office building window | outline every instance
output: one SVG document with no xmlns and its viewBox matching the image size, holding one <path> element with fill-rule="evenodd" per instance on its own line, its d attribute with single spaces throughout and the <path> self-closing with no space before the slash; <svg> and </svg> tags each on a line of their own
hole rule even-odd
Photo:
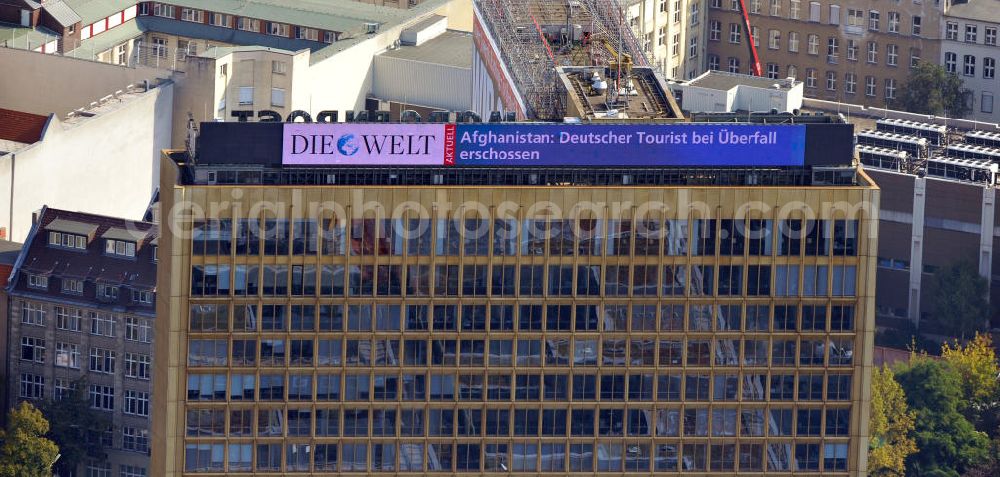
<svg viewBox="0 0 1000 477">
<path fill-rule="evenodd" d="M 976 67 L 976 57 L 972 55 L 964 55 L 963 60 L 963 74 L 966 76 L 974 76 Z"/>
<path fill-rule="evenodd" d="M 110 386 L 96 385 L 90 385 L 89 394 L 91 407 L 97 409 L 110 411 L 114 411 L 114 387 Z"/>
<path fill-rule="evenodd" d="M 978 38 L 978 26 L 973 24 L 966 24 L 965 29 L 965 42 L 972 43 L 976 43 Z"/>
<path fill-rule="evenodd" d="M 789 32 L 788 37 L 788 48 L 789 52 L 799 52 L 799 32 Z"/>
<path fill-rule="evenodd" d="M 767 71 L 767 77 L 770 79 L 777 79 L 779 76 L 779 65 L 772 63 L 768 63 L 766 67 Z"/>
<path fill-rule="evenodd" d="M 893 44 L 889 44 L 887 47 L 887 65 L 892 66 L 897 66 L 898 62 L 898 45 Z"/>
<path fill-rule="evenodd" d="M 238 88 L 238 96 L 240 105 L 252 105 L 254 101 L 253 97 L 254 95 L 254 87 L 250 86 L 242 86 Z"/>
<path fill-rule="evenodd" d="M 268 33 L 274 36 L 289 37 L 289 25 L 283 23 L 273 22 L 268 22 Z"/>
<path fill-rule="evenodd" d="M 914 36 L 920 36 L 922 33 L 922 20 L 921 16 L 914 15 L 912 18 L 911 29 L 911 34 Z"/>
<path fill-rule="evenodd" d="M 116 361 L 116 351 L 94 347 L 90 349 L 89 371 L 106 374 L 114 374 Z"/>
<path fill-rule="evenodd" d="M 23 302 L 21 310 L 21 323 L 36 326 L 45 326 L 45 320 L 46 310 L 42 304 L 38 303 Z"/>
<path fill-rule="evenodd" d="M 125 406 L 123 411 L 127 414 L 148 417 L 149 415 L 149 393 L 130 390 L 125 390 Z"/>
<path fill-rule="evenodd" d="M 149 320 L 132 316 L 125 317 L 126 335 L 126 340 L 144 343 L 150 343 L 152 336 L 152 329 Z"/>
<path fill-rule="evenodd" d="M 64 367 L 76 369 L 80 369 L 80 356 L 79 345 L 74 343 L 57 342 L 56 348 L 55 365 L 58 367 Z"/>
<path fill-rule="evenodd" d="M 836 71 L 828 71 L 826 75 L 826 86 L 827 90 L 832 91 L 836 91 L 836 87 L 837 73 Z"/>
<path fill-rule="evenodd" d="M 945 54 L 945 68 L 948 73 L 957 73 L 957 53 L 947 52 Z"/>
<path fill-rule="evenodd" d="M 812 68 L 806 68 L 806 87 L 811 88 L 816 88 L 816 70 Z"/>
<path fill-rule="evenodd" d="M 952 22 L 946 22 L 946 36 L 945 34 L 947 40 L 953 40 L 958 41 L 958 23 Z"/>
<path fill-rule="evenodd" d="M 91 324 L 90 331 L 91 335 L 114 337 L 115 335 L 115 317 L 109 314 L 94 312 L 90 312 L 89 320 Z"/>
<path fill-rule="evenodd" d="M 709 36 L 710 41 L 719 41 L 721 38 L 721 22 L 715 20 L 711 20 L 710 25 L 709 31 L 710 37 Z M 662 35 L 665 36 L 665 33 Z"/>
<path fill-rule="evenodd" d="M 988 79 L 992 79 L 995 77 L 996 59 L 989 57 L 983 57 L 983 78 Z"/>
<path fill-rule="evenodd" d="M 880 30 L 880 15 L 879 11 L 873 10 L 869 10 L 869 30 L 876 31 Z"/>
<path fill-rule="evenodd" d="M 741 40 L 741 34 L 742 28 L 740 24 L 736 23 L 730 23 L 730 27 L 729 42 L 735 44 L 739 44 Z"/>
<path fill-rule="evenodd" d="M 814 34 L 809 34 L 807 37 L 807 50 L 808 54 L 813 55 L 818 55 L 819 41 L 819 36 Z"/>
<path fill-rule="evenodd" d="M 728 57 L 728 71 L 731 73 L 740 73 L 740 59 L 733 57 Z"/>
<path fill-rule="evenodd" d="M 285 107 L 285 89 L 281 88 L 271 88 L 271 105 L 277 107 Z"/>
<path fill-rule="evenodd" d="M 720 66 L 720 61 L 718 55 L 710 54 L 708 57 L 708 69 L 714 71 L 719 70 Z"/>
<path fill-rule="evenodd" d="M 853 94 L 856 92 L 857 78 L 856 73 L 845 73 L 845 93 L 849 94 Z"/>
<path fill-rule="evenodd" d="M 149 446 L 148 429 L 142 429 L 126 426 L 121 429 L 123 434 L 122 449 L 130 451 L 144 453 L 148 452 Z"/>
<path fill-rule="evenodd" d="M 869 97 L 874 97 L 876 90 L 876 78 L 872 76 L 866 76 L 866 90 L 865 94 Z"/>
<path fill-rule="evenodd" d="M 847 14 L 847 27 L 853 27 L 858 29 L 863 28 L 864 24 L 864 11 L 859 9 L 848 9 Z"/>
<path fill-rule="evenodd" d="M 780 48 L 780 30 L 768 30 L 768 48 L 776 50 Z"/>
<path fill-rule="evenodd" d="M 989 92 L 983 92 L 981 96 L 981 112 L 986 113 L 993 113 L 993 94 Z"/>
<path fill-rule="evenodd" d="M 45 340 L 41 338 L 23 336 L 21 339 L 21 344 L 20 359 L 24 361 L 31 361 L 39 363 L 45 363 Z"/>
<path fill-rule="evenodd" d="M 29 399 L 42 399 L 44 396 L 44 378 L 43 376 L 26 373 L 22 373 L 20 376 L 19 397 Z"/>
<path fill-rule="evenodd" d="M 896 95 L 896 80 L 892 78 L 885 78 L 885 98 L 888 100 L 895 99 Z"/>
<path fill-rule="evenodd" d="M 984 27 L 984 45 L 997 46 L 997 27 Z"/>
</svg>

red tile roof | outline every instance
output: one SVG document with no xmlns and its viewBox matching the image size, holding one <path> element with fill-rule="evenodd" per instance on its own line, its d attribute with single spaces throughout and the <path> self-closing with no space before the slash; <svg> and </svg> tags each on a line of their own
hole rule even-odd
<svg viewBox="0 0 1000 477">
<path fill-rule="evenodd" d="M 0 108 L 0 140 L 5 140 L 31 144 L 37 142 L 41 139 L 42 133 L 48 120 L 47 116 L 39 115 L 7 109 Z"/>
</svg>

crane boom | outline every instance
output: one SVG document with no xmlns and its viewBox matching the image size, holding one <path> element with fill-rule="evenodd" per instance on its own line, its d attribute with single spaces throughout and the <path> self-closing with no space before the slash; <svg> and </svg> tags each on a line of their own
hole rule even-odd
<svg viewBox="0 0 1000 477">
<path fill-rule="evenodd" d="M 743 17 L 744 30 L 747 37 L 747 42 L 751 59 L 751 74 L 755 76 L 763 76 L 763 74 L 757 48 L 754 42 L 750 22 L 749 12 L 746 7 L 745 0 L 739 0 L 740 11 Z"/>
</svg>

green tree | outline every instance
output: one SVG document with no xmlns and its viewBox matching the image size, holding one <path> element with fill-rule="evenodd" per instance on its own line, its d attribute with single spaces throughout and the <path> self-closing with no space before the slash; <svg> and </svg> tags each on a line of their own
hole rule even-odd
<svg viewBox="0 0 1000 477">
<path fill-rule="evenodd" d="M 896 380 L 892 370 L 887 367 L 874 369 L 872 377 L 872 395 L 870 425 L 869 472 L 873 476 L 905 477 L 905 459 L 918 450 L 911 436 L 914 430 L 914 412 L 909 409 L 903 389 Z"/>
<path fill-rule="evenodd" d="M 906 458 L 906 477 L 958 477 L 963 471 L 987 461 L 989 441 L 985 434 L 976 430 L 973 426 L 959 411 L 962 405 L 961 376 L 948 362 L 933 360 L 923 357 L 916 357 L 896 373 L 897 380 L 903 389 L 908 405 L 916 414 L 914 438 L 919 451 Z"/>
<path fill-rule="evenodd" d="M 59 454 L 59 448 L 50 440 L 43 436 L 49 431 L 49 424 L 38 409 L 28 402 L 24 402 L 9 411 L 6 428 L 0 431 L 0 477 L 44 477 L 52 475 L 51 467 Z"/>
<path fill-rule="evenodd" d="M 988 283 L 979 273 L 975 265 L 967 261 L 959 261 L 935 271 L 931 281 L 931 307 L 933 314 L 932 320 L 943 330 L 954 336 L 964 339 L 983 329 L 990 314 L 990 307 L 987 299 Z"/>
<path fill-rule="evenodd" d="M 962 118 L 972 111 L 966 99 L 971 92 L 963 87 L 963 82 L 957 75 L 947 72 L 943 66 L 927 62 L 920 62 L 918 66 L 910 70 L 909 76 L 901 91 L 900 100 L 901 104 L 906 111 L 923 114 L 941 115 L 945 113 L 951 117 Z"/>
<path fill-rule="evenodd" d="M 962 477 L 993 477 L 1000 476 L 1000 439 L 994 439 L 991 444 L 990 455 L 986 461 L 966 471 Z"/>
<path fill-rule="evenodd" d="M 977 333 L 974 338 L 963 346 L 956 340 L 954 344 L 944 343 L 942 347 L 942 357 L 961 375 L 963 396 L 966 405 L 963 410 L 964 414 L 976 425 L 977 429 L 986 432 L 992 436 L 996 434 L 1000 409 L 998 398 L 1000 391 L 1000 366 L 990 335 L 985 333 Z"/>
<path fill-rule="evenodd" d="M 79 465 L 87 460 L 103 461 L 108 458 L 101 440 L 102 431 L 111 428 L 111 420 L 101 412 L 91 409 L 86 390 L 89 386 L 83 378 L 74 383 L 74 388 L 60 400 L 48 401 L 43 404 L 43 411 L 52 425 L 48 436 L 59 445 L 62 455 L 54 469 L 61 474 L 68 474 L 76 470 Z"/>
</svg>

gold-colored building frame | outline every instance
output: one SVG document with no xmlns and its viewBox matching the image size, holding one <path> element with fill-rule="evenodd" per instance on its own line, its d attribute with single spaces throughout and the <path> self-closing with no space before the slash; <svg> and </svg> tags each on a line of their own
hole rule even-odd
<svg viewBox="0 0 1000 477">
<path fill-rule="evenodd" d="M 711 475 L 794 473 L 798 475 L 866 476 L 873 336 L 879 190 L 859 169 L 857 186 L 735 187 L 637 187 L 295 186 L 225 186 L 179 185 L 177 165 L 165 155 L 161 171 L 162 238 L 160 242 L 158 319 L 156 325 L 152 473 L 165 476 L 228 475 L 233 446 L 240 446 L 235 460 L 244 462 L 240 452 L 253 452 L 260 445 L 276 445 L 278 461 L 271 470 L 247 471 L 255 475 L 331 475 L 341 471 L 370 475 L 442 473 L 496 475 L 538 473 L 592 475 L 608 472 L 633 474 L 695 473 Z M 479 364 L 334 366 L 238 367 L 228 360 L 221 366 L 188 366 L 191 339 L 275 338 L 404 339 L 411 336 L 425 340 L 542 339 L 550 334 L 539 330 L 471 331 L 339 331 L 310 333 L 221 331 L 188 333 L 191 305 L 260 303 L 281 304 L 495 304 L 632 304 L 699 306 L 737 305 L 747 319 L 746 306 L 823 305 L 824 327 L 805 332 L 797 320 L 793 331 L 747 331 L 745 322 L 738 329 L 680 329 L 602 330 L 585 334 L 598 342 L 611 338 L 701 342 L 713 357 L 720 338 L 738 343 L 750 339 L 765 340 L 771 353 L 777 340 L 822 340 L 821 364 L 804 365 L 803 350 L 794 351 L 790 365 L 748 365 L 743 358 L 734 365 L 720 365 L 710 357 L 708 363 L 664 365 L 662 357 L 649 362 L 587 366 L 579 372 L 600 378 L 609 374 L 683 375 L 686 371 L 713 383 L 721 375 L 751 376 L 793 376 L 791 396 L 778 401 L 765 394 L 751 400 L 738 388 L 733 399 L 715 400 L 715 385 L 692 401 L 684 391 L 677 401 L 647 400 L 632 402 L 622 387 L 621 399 L 533 399 L 529 401 L 487 399 L 486 392 L 476 401 L 422 399 L 416 403 L 395 397 L 394 401 L 231 401 L 229 393 L 219 400 L 188 399 L 188 373 L 224 375 L 228 386 L 231 374 L 305 373 L 318 370 L 345 373 L 340 382 L 361 372 L 368 376 L 449 373 L 456 375 L 501 373 L 543 375 L 548 371 L 575 376 L 577 365 L 548 365 L 545 360 L 526 366 L 489 367 L 485 358 Z M 406 203 L 423 206 L 431 219 L 463 218 L 459 204 L 482 204 L 491 217 L 510 212 L 516 220 L 545 216 L 545 211 L 592 209 L 573 217 L 633 220 L 637 215 L 660 220 L 730 219 L 745 220 L 806 220 L 857 221 L 856 255 L 778 255 L 777 234 L 771 235 L 774 254 L 723 256 L 716 246 L 712 255 L 695 256 L 689 246 L 682 256 L 550 256 L 547 250 L 539 256 L 351 256 L 307 255 L 206 257 L 192 254 L 192 211 L 208 220 L 282 216 L 290 220 L 357 219 L 377 218 L 364 204 L 380 204 L 389 212 Z M 282 297 L 191 296 L 192 268 L 213 263 L 320 266 L 328 263 L 370 265 L 573 265 L 676 265 L 737 266 L 744 284 L 750 265 L 767 265 L 795 270 L 795 296 L 773 296 L 776 273 L 770 273 L 767 296 L 692 296 L 690 288 L 684 296 L 598 296 L 558 295 L 493 297 L 488 289 L 485 296 L 400 296 Z M 661 438 L 652 419 L 645 435 L 630 435 L 621 424 L 621 435 L 546 435 L 545 429 L 530 435 L 470 435 L 433 436 L 422 421 L 423 436 L 401 436 L 402 422 L 396 418 L 390 435 L 373 437 L 374 424 L 365 419 L 363 436 L 316 436 L 311 421 L 305 435 L 292 436 L 284 424 L 285 408 L 330 409 L 380 409 L 467 409 L 494 410 L 633 409 L 633 405 L 654 414 L 661 410 L 693 410 L 692 419 L 704 420 L 704 429 L 679 423 L 681 432 Z M 825 419 L 808 437 L 790 425 L 790 435 L 746 435 L 740 424 L 717 435 L 708 418 L 714 410 L 733 410 L 739 423 L 744 410 L 760 410 L 767 421 L 778 408 L 796 416 L 799 410 L 849 410 L 849 428 L 830 435 Z M 232 436 L 229 409 L 278 409 L 282 412 L 280 436 L 261 436 L 250 422 L 248 436 Z M 821 398 L 802 395 L 802 376 L 850 375 L 850 398 L 829 399 L 830 383 L 821 377 Z M 188 410 L 224 410 L 221 434 L 212 436 L 189 435 Z M 562 448 L 562 464 L 538 457 L 513 464 L 512 449 L 540 449 Z M 828 287 L 837 267 L 854 268 L 853 290 L 832 297 Z M 854 306 L 853 328 L 832 331 L 830 305 Z M 826 275 L 823 296 L 802 296 L 808 267 Z M 828 349 L 835 338 L 849 343 L 853 350 L 847 366 L 832 363 Z M 431 468 L 425 449 L 450 448 L 449 470 Z M 313 455 L 319 446 L 335 445 L 334 468 L 313 466 Z M 460 465 L 453 443 L 477 445 L 474 471 L 468 457 Z M 575 465 L 571 453 L 590 445 L 590 468 Z M 404 448 L 421 452 L 418 468 L 403 467 Z M 292 446 L 305 446 L 309 461 L 304 467 L 292 461 Z M 759 456 L 760 464 L 742 468 L 742 445 Z M 847 449 L 846 462 L 834 455 L 827 464 L 827 444 Z M 374 457 L 375 445 L 391 444 L 391 461 Z M 670 468 L 670 458 L 657 452 L 673 447 L 673 470 L 657 470 L 660 462 Z M 509 460 L 499 468 L 497 454 L 487 455 L 488 447 Z M 319 213 L 313 208 L 319 204 L 340 204 Z M 209 462 L 190 464 L 191 456 L 205 456 Z M 187 458 L 186 445 L 202 448 Z M 596 454 L 619 451 L 618 460 Z M 577 332 L 568 331 L 558 335 L 576 339 Z M 255 456 L 248 469 L 261 468 Z M 255 204 L 271 204 L 250 214 Z M 713 460 L 714 451 L 730 456 Z M 715 220 L 715 241 L 722 230 Z M 364 456 L 352 453 L 363 446 Z"/>
</svg>

